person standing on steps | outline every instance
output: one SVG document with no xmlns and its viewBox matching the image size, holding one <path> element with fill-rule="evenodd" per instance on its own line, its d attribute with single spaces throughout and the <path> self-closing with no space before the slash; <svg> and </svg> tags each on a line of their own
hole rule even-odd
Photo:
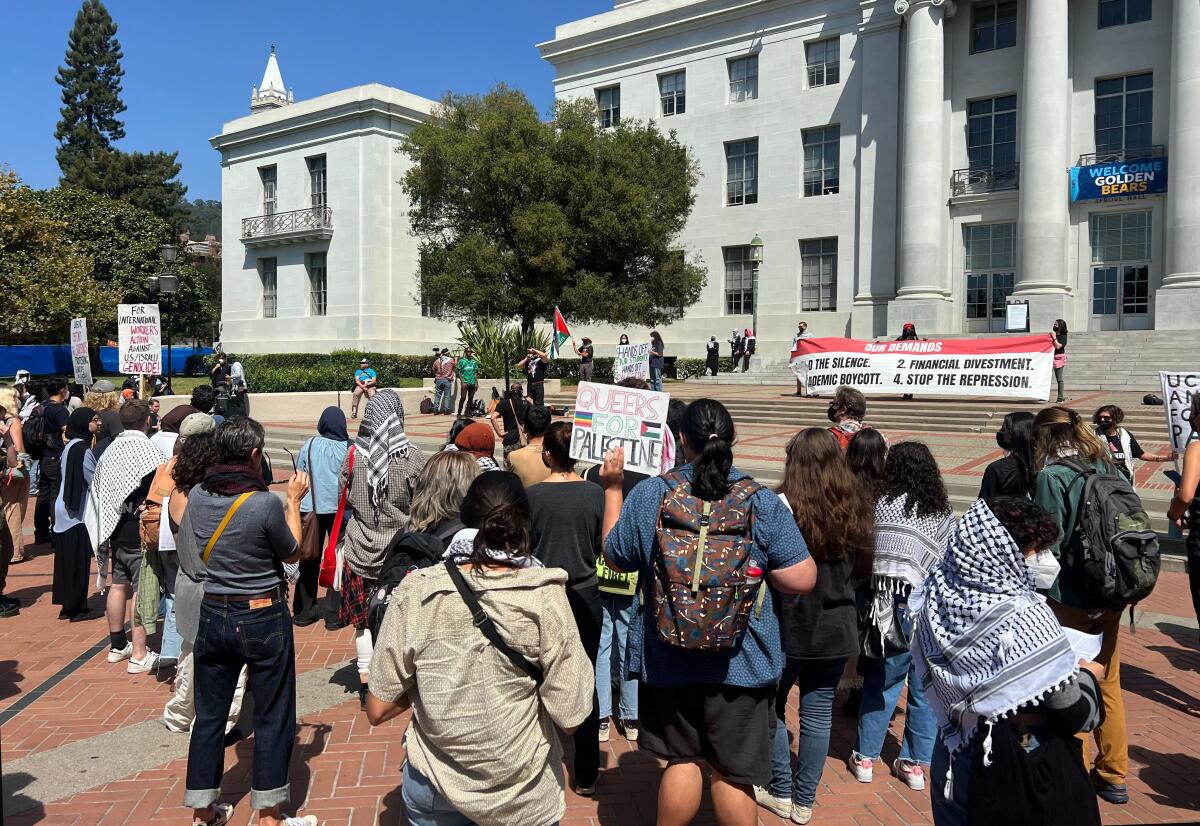
<svg viewBox="0 0 1200 826">
<path fill-rule="evenodd" d="M 794 352 L 799 341 L 803 339 L 813 338 L 812 334 L 808 330 L 807 322 L 801 321 L 798 324 L 797 331 L 793 338 L 792 351 Z M 800 378 L 796 377 L 796 396 L 805 396 L 805 388 Z"/>
<path fill-rule="evenodd" d="M 369 401 L 378 391 L 378 377 L 376 372 L 370 365 L 368 359 L 364 357 L 360 362 L 359 366 L 354 375 L 354 387 L 352 401 L 352 409 L 351 418 L 357 418 L 360 399 L 365 395 Z"/>
<path fill-rule="evenodd" d="M 593 380 L 594 356 L 594 347 L 590 338 L 586 337 L 581 337 L 582 345 L 573 348 L 580 358 L 579 375 L 579 381 L 584 382 L 590 382 Z"/>
<path fill-rule="evenodd" d="M 719 343 L 714 334 L 706 344 L 706 374 L 716 377 L 719 372 Z"/>
<path fill-rule="evenodd" d="M 1165 455 L 1147 455 L 1132 433 L 1120 426 L 1125 417 L 1124 411 L 1116 405 L 1104 405 L 1096 410 L 1092 420 L 1098 436 L 1109 447 L 1112 461 L 1118 470 L 1136 487 L 1136 471 L 1135 460 L 1160 463 L 1173 462 L 1178 456 L 1171 450 Z"/>
<path fill-rule="evenodd" d="M 517 363 L 516 367 L 524 372 L 526 376 L 527 399 L 529 404 L 538 405 L 544 404 L 544 384 L 548 367 L 548 357 L 546 353 L 535 348 L 528 348 L 526 356 Z"/>
<path fill-rule="evenodd" d="M 1053 365 L 1054 376 L 1057 386 L 1057 403 L 1061 404 L 1065 401 L 1064 384 L 1065 367 L 1067 362 L 1067 353 L 1068 333 L 1067 322 L 1063 319 L 1057 319 L 1053 324 L 1051 333 L 1054 348 Z"/>
<path fill-rule="evenodd" d="M 453 413 L 453 380 L 455 373 L 455 365 L 448 348 L 443 348 L 434 360 L 432 366 L 435 384 L 435 390 L 433 403 L 435 415 L 445 414 L 449 415 Z"/>
<path fill-rule="evenodd" d="M 660 334 L 655 330 L 650 333 L 649 369 L 651 389 L 659 392 L 663 391 L 663 384 L 662 375 L 664 367 L 665 345 Z"/>
<path fill-rule="evenodd" d="M 478 385 L 478 376 L 479 362 L 475 359 L 474 352 L 471 347 L 465 347 L 462 356 L 457 360 L 455 371 L 462 385 L 457 406 L 457 417 L 472 417 L 472 410 Z"/>
<path fill-rule="evenodd" d="M 745 344 L 743 356 L 743 373 L 748 373 L 750 364 L 751 357 L 756 354 L 756 334 L 751 328 L 745 328 Z"/>
</svg>

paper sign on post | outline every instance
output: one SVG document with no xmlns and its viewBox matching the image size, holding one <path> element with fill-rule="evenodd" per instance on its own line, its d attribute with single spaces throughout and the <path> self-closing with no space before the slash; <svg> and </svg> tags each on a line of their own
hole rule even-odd
<svg viewBox="0 0 1200 826">
<path fill-rule="evenodd" d="M 1186 449 L 1192 430 L 1188 415 L 1190 411 L 1191 397 L 1200 391 L 1200 373 L 1190 371 L 1185 373 L 1160 371 L 1160 377 L 1167 421 L 1167 427 L 1172 450 L 1181 453 Z"/>
<path fill-rule="evenodd" d="M 70 346 L 75 383 L 90 387 L 93 383 L 89 357 L 86 318 L 76 318 L 71 320 L 70 331 Z"/>
<path fill-rule="evenodd" d="M 161 332 L 159 308 L 157 304 L 119 304 L 118 312 L 119 373 L 127 375 L 157 375 L 162 373 Z"/>
<path fill-rule="evenodd" d="M 626 378 L 649 379 L 649 362 L 650 344 L 647 342 L 642 344 L 617 345 L 613 371 L 614 384 Z"/>
<path fill-rule="evenodd" d="M 624 447 L 624 469 L 657 476 L 661 470 L 662 450 L 669 397 L 666 393 L 628 388 L 612 385 L 581 382 L 578 387 L 570 449 L 570 457 L 601 465 L 609 448 Z"/>
</svg>

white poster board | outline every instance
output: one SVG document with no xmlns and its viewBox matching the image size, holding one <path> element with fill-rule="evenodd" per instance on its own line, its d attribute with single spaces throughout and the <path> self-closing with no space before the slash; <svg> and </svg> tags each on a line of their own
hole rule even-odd
<svg viewBox="0 0 1200 826">
<path fill-rule="evenodd" d="M 89 355 L 86 318 L 76 318 L 71 320 L 70 329 L 70 346 L 75 382 L 89 388 L 93 383 Z"/>
<path fill-rule="evenodd" d="M 1192 396 L 1200 391 L 1200 372 L 1174 372 L 1160 371 L 1160 377 L 1167 421 L 1167 426 L 1171 447 L 1175 451 L 1181 453 L 1186 449 L 1192 430 L 1188 417 Z"/>
<path fill-rule="evenodd" d="M 1029 308 L 1029 301 L 1019 300 L 1017 301 L 1009 301 L 1005 306 L 1005 332 L 1023 332 L 1028 333 L 1030 329 Z"/>
<path fill-rule="evenodd" d="M 610 448 L 621 447 L 625 448 L 624 469 L 657 476 L 661 470 L 662 448 L 669 397 L 666 393 L 622 387 L 614 385 L 581 382 L 578 387 L 573 424 L 570 456 L 575 459 L 598 464 L 603 462 L 605 454 Z"/>
<path fill-rule="evenodd" d="M 119 304 L 118 309 L 119 372 L 124 375 L 157 375 L 162 373 L 161 332 L 159 308 L 157 304 Z"/>
<path fill-rule="evenodd" d="M 615 384 L 626 378 L 634 378 L 649 379 L 649 365 L 650 343 L 646 343 L 623 345 L 617 344 L 613 370 L 613 379 Z"/>
</svg>

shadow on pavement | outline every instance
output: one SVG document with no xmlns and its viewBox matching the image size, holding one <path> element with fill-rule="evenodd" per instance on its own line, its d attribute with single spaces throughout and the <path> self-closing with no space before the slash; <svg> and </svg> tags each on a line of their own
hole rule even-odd
<svg viewBox="0 0 1200 826">
<path fill-rule="evenodd" d="M 1200 776 L 1200 758 L 1189 754 L 1171 754 L 1159 753 L 1143 747 L 1131 745 L 1129 751 L 1132 760 L 1145 766 L 1138 771 L 1138 778 L 1149 787 L 1151 800 L 1161 805 L 1180 808 L 1200 809 L 1200 785 L 1194 781 Z"/>
<path fill-rule="evenodd" d="M 1124 690 L 1138 695 L 1146 699 L 1187 715 L 1200 720 L 1200 700 L 1175 686 L 1159 678 L 1152 673 L 1135 665 L 1123 663 L 1121 667 L 1121 685 Z"/>
<path fill-rule="evenodd" d="M 25 772 L 14 773 L 5 773 L 2 780 L 3 790 L 3 813 L 0 817 L 0 822 L 14 826 L 22 826 L 39 822 L 46 816 L 43 803 L 25 795 L 19 794 L 20 790 L 25 788 L 37 779 Z"/>
</svg>

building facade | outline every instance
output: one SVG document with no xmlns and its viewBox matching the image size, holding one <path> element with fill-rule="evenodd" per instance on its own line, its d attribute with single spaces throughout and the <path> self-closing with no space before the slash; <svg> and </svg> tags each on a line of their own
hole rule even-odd
<svg viewBox="0 0 1200 826">
<path fill-rule="evenodd" d="M 250 115 L 228 122 L 210 144 L 222 154 L 222 345 L 230 352 L 327 352 L 338 348 L 419 354 L 430 344 L 453 341 L 453 327 L 422 315 L 417 282 L 418 247 L 408 222 L 408 203 L 398 182 L 410 166 L 406 156 L 395 151 L 400 138 L 427 118 L 435 102 L 386 86 L 371 83 L 299 102 L 284 87 L 273 47 L 261 85 L 253 90 Z"/>
<path fill-rule="evenodd" d="M 538 47 L 556 71 L 556 95 L 596 99 L 602 124 L 624 118 L 655 121 L 692 148 L 703 176 L 681 246 L 704 260 L 710 276 L 701 301 L 666 335 L 694 355 L 709 335 L 754 325 L 762 348 L 780 349 L 802 317 L 816 335 L 893 336 L 910 320 L 922 334 L 1002 332 L 1006 301 L 1027 300 L 1034 332 L 1062 317 L 1072 329 L 1193 329 L 1200 321 L 1200 6 L 1197 0 L 741 0 L 617 0 L 612 11 L 557 27 L 554 39 Z"/>
</svg>

